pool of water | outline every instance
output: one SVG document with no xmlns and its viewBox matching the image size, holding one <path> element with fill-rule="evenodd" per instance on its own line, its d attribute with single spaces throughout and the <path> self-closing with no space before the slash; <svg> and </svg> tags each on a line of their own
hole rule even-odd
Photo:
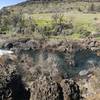
<svg viewBox="0 0 100 100">
<path fill-rule="evenodd" d="M 100 57 L 95 54 L 95 52 L 93 52 L 90 50 L 86 50 L 78 51 L 74 54 L 72 54 L 66 53 L 68 54 L 56 52 L 55 53 L 44 51 L 39 51 L 27 50 L 29 51 L 23 50 L 25 51 L 21 51 L 19 55 L 20 55 L 19 57 L 20 59 L 22 54 L 23 55 L 25 54 L 29 56 L 33 59 L 33 66 L 40 63 L 40 65 L 46 66 L 45 67 L 45 68 L 49 66 L 53 66 L 51 65 L 56 64 L 60 72 L 64 74 L 65 75 L 70 75 L 68 76 L 72 77 L 76 75 L 80 73 L 79 72 L 85 69 L 88 69 L 95 66 L 99 67 L 100 61 Z M 69 62 L 73 62 L 74 64 L 69 65 Z"/>
</svg>

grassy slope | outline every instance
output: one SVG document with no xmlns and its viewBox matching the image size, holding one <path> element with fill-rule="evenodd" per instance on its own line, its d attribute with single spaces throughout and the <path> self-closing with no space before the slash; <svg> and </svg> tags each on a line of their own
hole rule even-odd
<svg viewBox="0 0 100 100">
<path fill-rule="evenodd" d="M 86 14 L 78 13 L 74 14 L 68 13 L 62 13 L 63 17 L 64 15 L 64 20 L 72 20 L 73 23 L 75 27 L 75 30 L 78 30 L 79 28 L 83 28 L 87 30 L 92 32 L 96 31 L 95 24 L 98 20 L 99 23 L 100 19 L 100 14 L 99 13 L 97 14 Z M 50 25 L 52 22 L 52 17 L 53 13 L 46 13 L 44 14 L 33 14 L 31 15 L 38 25 L 41 26 Z M 65 38 L 70 38 L 68 37 L 78 39 L 80 37 L 79 34 L 78 35 L 76 31 L 75 34 L 74 34 L 70 36 L 66 36 L 67 37 Z M 65 36 L 56 36 L 57 39 L 58 38 L 64 38 Z M 97 18 L 97 20 L 94 19 Z M 55 36 L 51 36 L 54 37 L 56 37 Z M 98 38 L 99 40 L 99 37 Z"/>
<path fill-rule="evenodd" d="M 10 7 L 9 11 L 10 10 L 14 12 L 12 13 L 19 13 L 19 12 L 21 9 L 24 14 L 26 18 L 30 16 L 31 16 L 36 23 L 40 26 L 47 26 L 52 24 L 52 15 L 54 15 L 54 12 L 49 12 L 52 11 L 57 11 L 63 15 L 64 15 L 64 19 L 67 20 L 72 20 L 73 23 L 75 28 L 75 33 L 71 36 L 56 36 L 58 37 L 52 36 L 52 38 L 59 38 L 70 38 L 68 37 L 75 39 L 73 38 L 77 39 L 81 38 L 80 37 L 76 30 L 80 29 L 81 27 L 86 29 L 87 30 L 93 32 L 91 31 L 96 31 L 95 26 L 96 20 L 94 20 L 96 17 L 99 22 L 100 20 L 100 15 L 99 13 L 93 14 L 88 14 L 90 13 L 83 14 L 83 13 L 78 11 L 79 7 L 82 11 L 86 11 L 88 8 L 92 3 L 84 2 L 66 3 L 68 2 L 61 3 L 55 2 L 57 3 L 41 4 L 42 3 L 34 4 L 31 3 L 29 4 L 18 5 Z M 98 6 L 100 5 L 100 2 L 95 2 L 94 4 Z M 99 37 L 98 38 L 99 40 Z"/>
<path fill-rule="evenodd" d="M 61 39 L 59 40 L 64 39 L 70 39 L 68 38 L 72 39 L 76 39 L 74 40 L 80 39 L 80 34 L 77 33 L 77 30 L 81 28 L 81 27 L 86 29 L 92 32 L 92 31 L 96 31 L 95 26 L 96 20 L 93 19 L 97 18 L 97 21 L 100 21 L 100 16 L 99 12 L 98 14 L 86 14 L 78 13 L 74 14 L 70 13 L 62 13 L 62 14 L 64 17 L 65 22 L 67 20 L 72 20 L 73 23 L 75 28 L 75 33 L 72 35 L 66 36 L 62 35 L 56 36 L 50 36 L 49 39 L 58 39 L 56 40 Z M 39 14 L 32 14 L 28 15 L 30 14 L 26 15 L 28 14 L 23 15 L 27 18 L 30 16 L 32 17 L 36 24 L 39 24 L 37 25 L 42 27 L 45 26 L 50 26 L 52 23 L 52 15 L 53 17 L 54 13 L 41 13 Z M 16 36 L 17 39 L 17 37 L 19 38 L 23 36 L 19 34 L 20 35 Z M 29 36 L 29 34 L 24 37 L 32 37 L 32 35 Z M 97 37 L 98 41 L 100 38 L 100 37 Z M 33 34 L 33 36 L 38 34 L 35 34 L 37 33 Z"/>
</svg>

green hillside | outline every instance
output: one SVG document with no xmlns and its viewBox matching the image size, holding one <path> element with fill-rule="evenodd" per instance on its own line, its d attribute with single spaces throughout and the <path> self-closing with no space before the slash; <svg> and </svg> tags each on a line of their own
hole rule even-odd
<svg viewBox="0 0 100 100">
<path fill-rule="evenodd" d="M 84 1 L 76 0 L 72 1 L 66 0 L 54 0 L 56 1 L 48 0 L 47 1 L 41 0 L 27 0 L 27 1 L 20 3 L 16 5 L 11 6 L 2 8 L 0 11 L 0 32 L 1 34 L 5 34 L 8 36 L 17 35 L 15 36 L 21 35 L 25 35 L 39 37 L 52 37 L 63 38 L 61 37 L 70 38 L 68 37 L 77 39 L 84 38 L 93 34 L 96 38 L 99 38 L 99 34 L 100 28 L 99 30 L 100 22 L 100 13 L 99 15 L 100 9 L 100 2 L 98 1 Z"/>
</svg>

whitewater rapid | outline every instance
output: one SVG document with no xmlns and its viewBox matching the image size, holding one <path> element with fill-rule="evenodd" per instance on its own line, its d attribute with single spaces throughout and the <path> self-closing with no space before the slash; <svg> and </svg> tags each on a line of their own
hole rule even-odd
<svg viewBox="0 0 100 100">
<path fill-rule="evenodd" d="M 14 52 L 13 51 L 0 49 L 0 56 L 6 55 L 9 54 L 13 54 Z"/>
</svg>

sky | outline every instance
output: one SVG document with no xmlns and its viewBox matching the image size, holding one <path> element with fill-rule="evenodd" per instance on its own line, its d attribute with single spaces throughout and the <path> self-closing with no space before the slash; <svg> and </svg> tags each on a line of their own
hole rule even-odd
<svg viewBox="0 0 100 100">
<path fill-rule="evenodd" d="M 11 5 L 19 3 L 23 1 L 27 1 L 25 0 L 0 0 L 0 8 Z"/>
</svg>

